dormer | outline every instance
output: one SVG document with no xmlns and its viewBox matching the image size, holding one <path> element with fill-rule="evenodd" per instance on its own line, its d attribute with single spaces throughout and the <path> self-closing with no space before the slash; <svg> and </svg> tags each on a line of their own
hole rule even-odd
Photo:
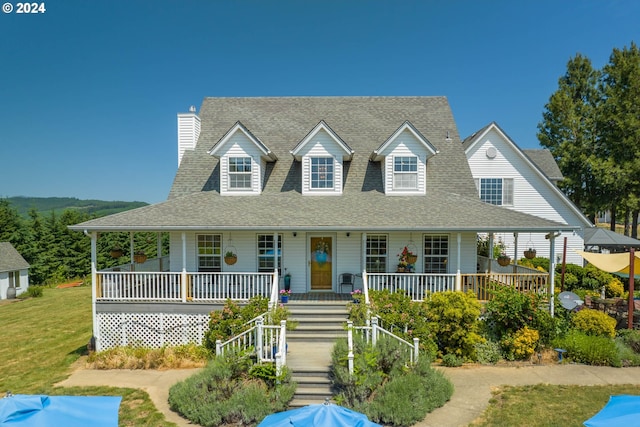
<svg viewBox="0 0 640 427">
<path fill-rule="evenodd" d="M 290 152 L 296 161 L 301 162 L 302 170 L 302 195 L 341 195 L 343 191 L 343 162 L 351 160 L 354 152 L 324 121 L 320 121 Z"/>
<path fill-rule="evenodd" d="M 436 148 L 407 120 L 376 150 L 370 156 L 370 161 L 383 162 L 383 182 L 386 195 L 426 195 L 426 167 L 428 159 L 438 153 Z"/>
<path fill-rule="evenodd" d="M 274 153 L 270 150 L 242 124 L 239 120 L 214 146 L 208 153 L 219 159 L 220 181 L 220 195 L 259 195 L 263 187 L 264 171 L 267 162 L 275 162 L 277 158 Z"/>
</svg>

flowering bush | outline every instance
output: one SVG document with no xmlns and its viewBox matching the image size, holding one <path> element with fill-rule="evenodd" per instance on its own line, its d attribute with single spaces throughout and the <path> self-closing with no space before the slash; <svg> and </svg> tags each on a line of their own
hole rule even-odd
<svg viewBox="0 0 640 427">
<path fill-rule="evenodd" d="M 353 296 L 357 296 L 361 294 L 362 294 L 362 290 L 358 289 L 356 289 L 350 293 Z"/>
<path fill-rule="evenodd" d="M 403 267 L 403 268 L 408 266 L 414 264 L 417 257 L 413 252 L 409 250 L 407 246 L 405 246 L 400 254 L 396 254 L 399 258 L 398 265 L 398 267 Z"/>
<path fill-rule="evenodd" d="M 282 296 L 289 296 L 291 295 L 291 291 L 289 290 L 283 289 L 279 291 L 281 297 Z"/>
</svg>

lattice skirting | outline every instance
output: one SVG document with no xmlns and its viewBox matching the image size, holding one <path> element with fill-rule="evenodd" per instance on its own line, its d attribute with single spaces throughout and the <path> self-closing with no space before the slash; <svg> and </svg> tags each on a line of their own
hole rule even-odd
<svg viewBox="0 0 640 427">
<path fill-rule="evenodd" d="M 155 348 L 193 343 L 201 344 L 208 327 L 210 316 L 206 314 L 179 314 L 157 313 L 97 313 L 97 326 L 98 334 L 96 342 L 96 350 L 101 351 L 120 346 L 141 346 Z"/>
</svg>

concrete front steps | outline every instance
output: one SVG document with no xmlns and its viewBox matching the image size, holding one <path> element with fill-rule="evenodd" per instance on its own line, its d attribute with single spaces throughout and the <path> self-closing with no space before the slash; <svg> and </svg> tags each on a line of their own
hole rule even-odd
<svg viewBox="0 0 640 427">
<path fill-rule="evenodd" d="M 331 354 L 337 337 L 346 337 L 345 325 L 348 315 L 345 301 L 326 302 L 322 301 L 290 301 L 287 306 L 291 314 L 290 319 L 299 322 L 295 330 L 286 332 L 289 349 L 287 356 L 287 365 L 291 370 L 293 379 L 298 385 L 290 407 L 300 407 L 312 404 L 322 403 L 333 396 L 332 385 L 329 375 L 331 363 Z"/>
</svg>

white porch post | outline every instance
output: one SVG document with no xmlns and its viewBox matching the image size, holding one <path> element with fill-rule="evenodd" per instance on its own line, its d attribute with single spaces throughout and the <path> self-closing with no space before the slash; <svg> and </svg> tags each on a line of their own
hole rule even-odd
<svg viewBox="0 0 640 427">
<path fill-rule="evenodd" d="M 182 231 L 181 235 L 182 245 L 182 260 L 181 283 L 181 298 L 182 302 L 186 302 L 187 294 L 187 281 L 186 258 L 186 233 Z"/>
<path fill-rule="evenodd" d="M 461 233 L 457 233 L 457 265 L 455 289 L 457 291 L 461 291 L 462 289 L 461 270 Z"/>
<path fill-rule="evenodd" d="M 554 317 L 554 309 L 555 275 L 555 268 L 556 264 L 555 257 L 555 239 L 557 236 L 557 234 L 553 232 L 550 233 L 545 236 L 549 239 L 550 245 L 550 251 L 549 249 L 550 257 L 549 277 L 550 283 L 550 295 L 549 300 L 551 317 Z"/>
<path fill-rule="evenodd" d="M 92 294 L 92 317 L 93 325 L 92 332 L 94 343 L 94 351 L 101 351 L 97 313 L 97 288 L 98 284 L 97 282 L 98 278 L 97 273 L 97 234 L 95 231 L 91 233 L 91 272 Z"/>
<path fill-rule="evenodd" d="M 366 259 L 367 253 L 366 251 L 367 233 L 363 231 L 361 241 L 361 257 L 360 255 L 361 262 L 361 266 L 360 271 L 363 272 L 362 277 L 362 289 L 364 293 L 368 284 L 366 283 L 368 280 L 365 273 L 366 269 Z"/>
<path fill-rule="evenodd" d="M 279 264 L 278 250 L 279 244 L 278 246 L 279 240 L 279 236 L 277 232 L 274 235 L 273 239 L 274 245 L 274 270 L 278 272 Z"/>
</svg>

